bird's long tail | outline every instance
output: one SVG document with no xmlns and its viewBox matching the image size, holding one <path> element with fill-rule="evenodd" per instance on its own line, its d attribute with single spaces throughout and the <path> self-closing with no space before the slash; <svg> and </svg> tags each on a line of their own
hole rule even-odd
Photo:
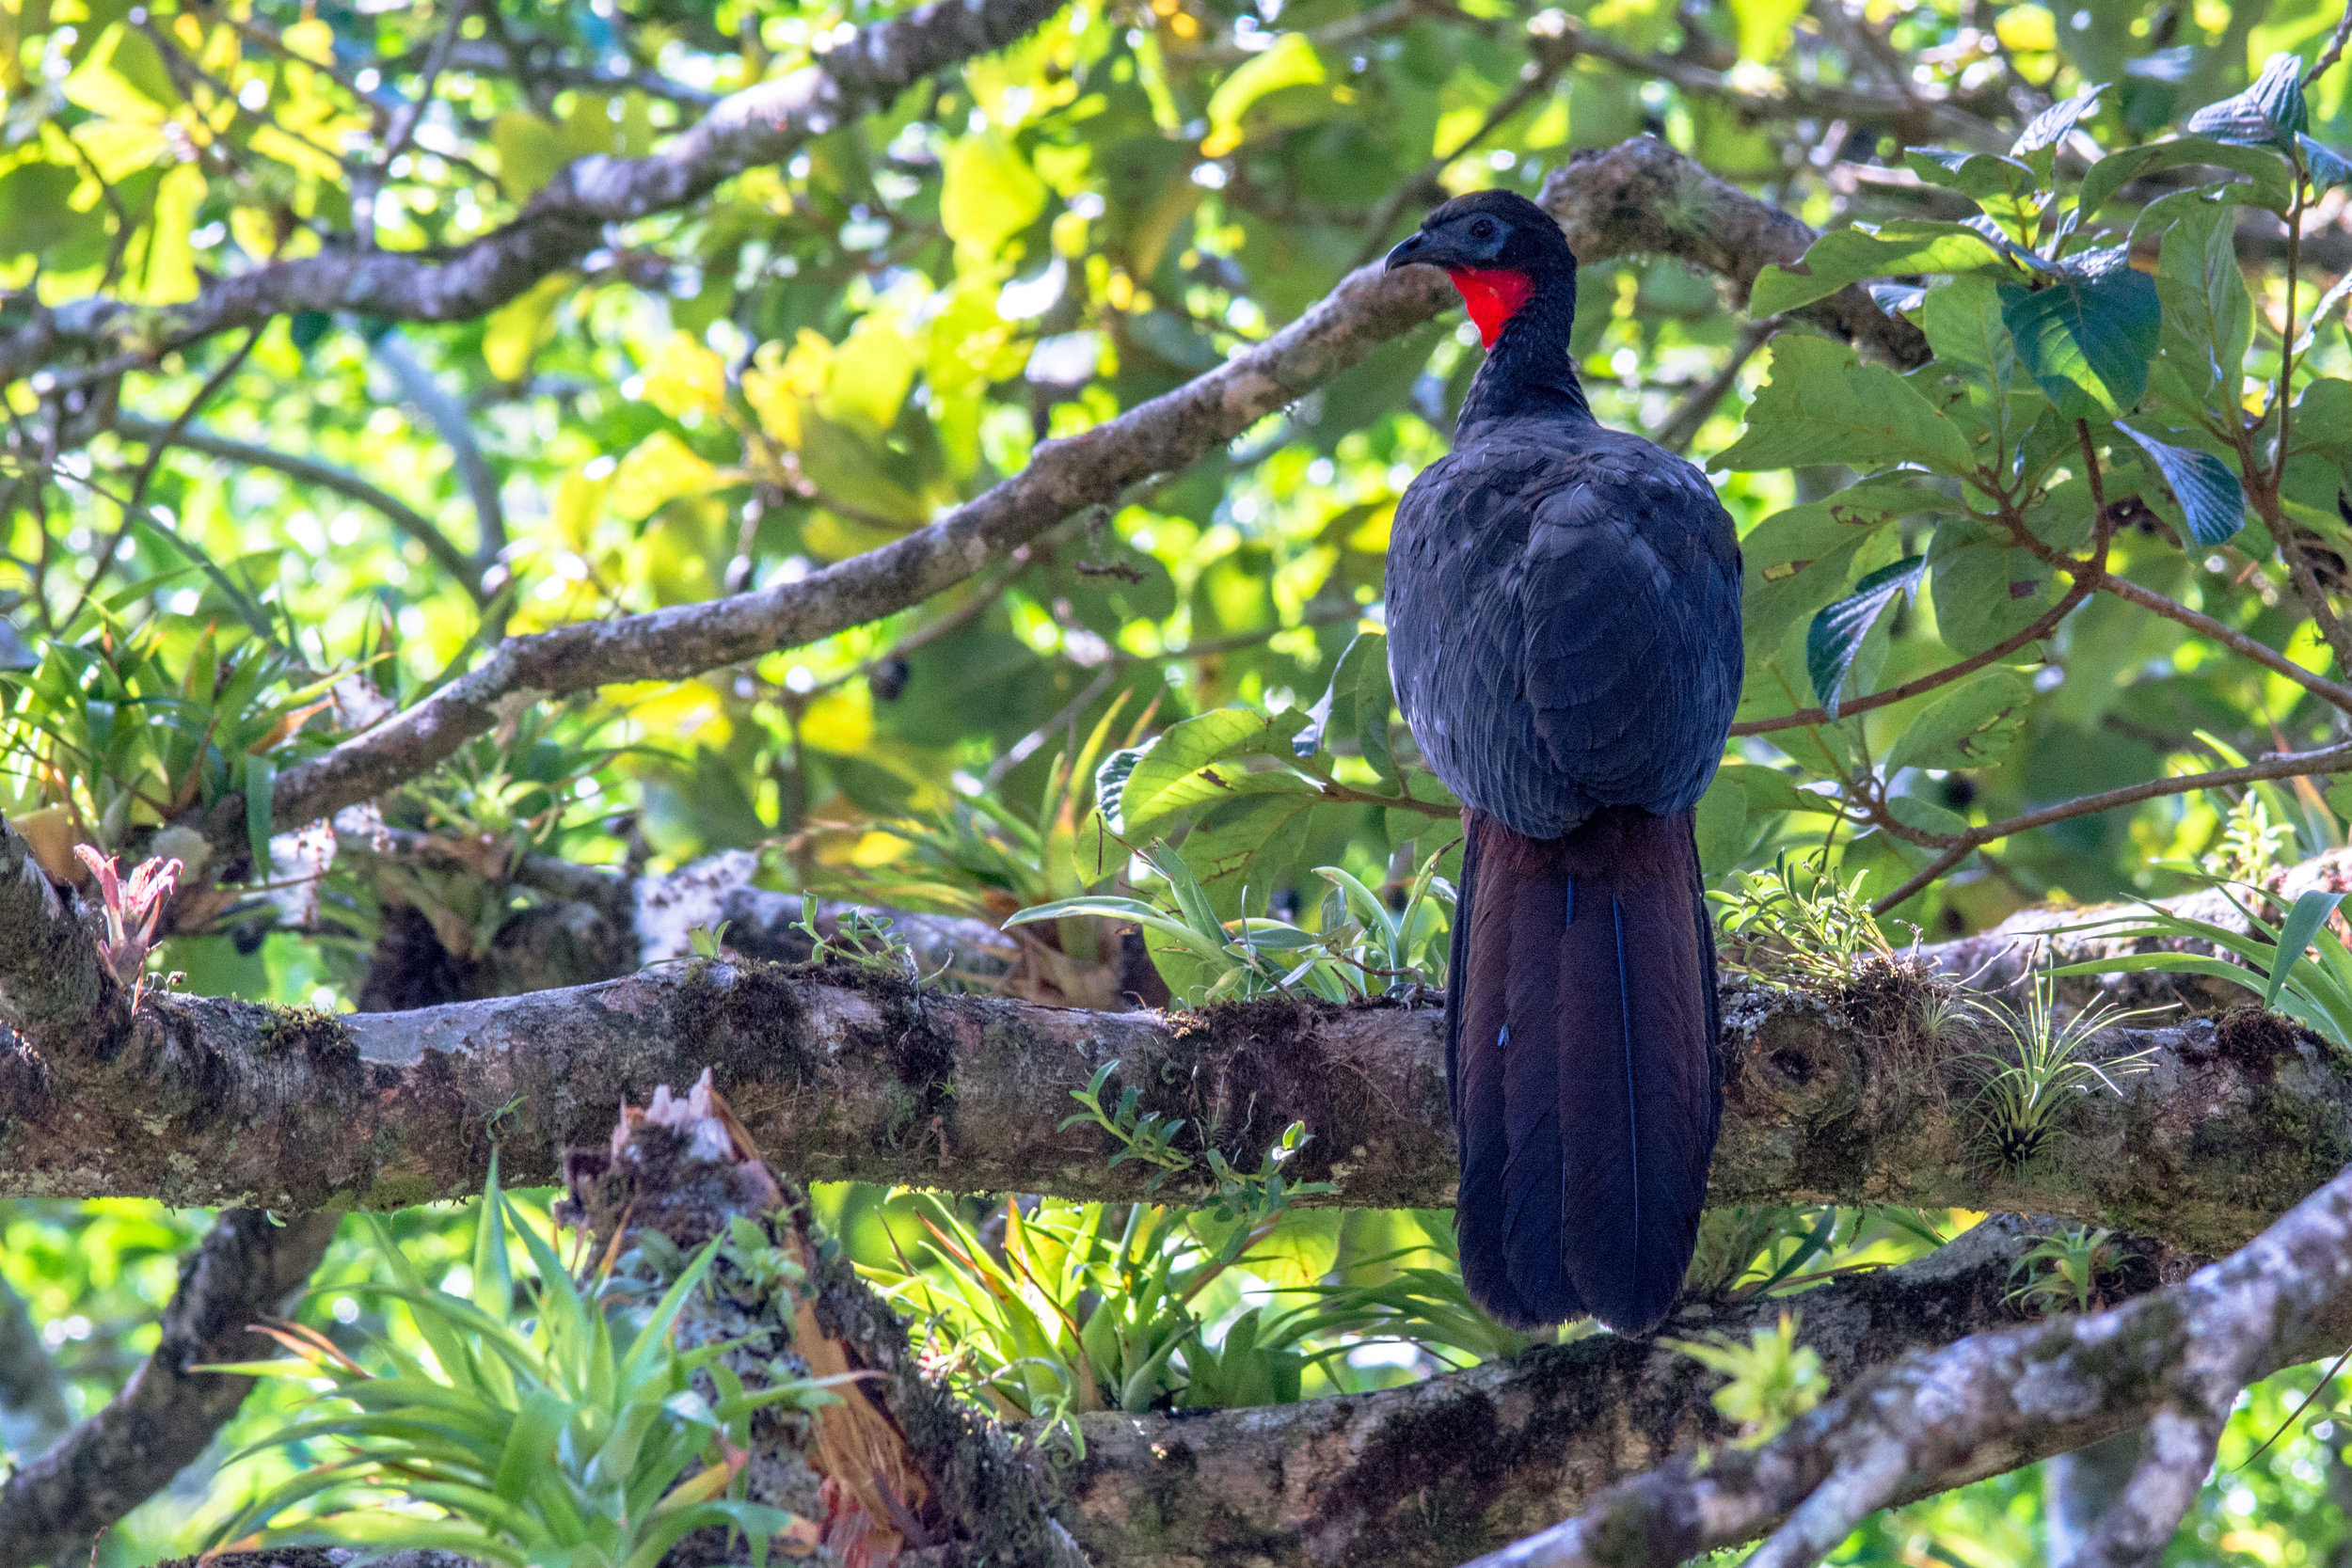
<svg viewBox="0 0 2352 1568">
<path fill-rule="evenodd" d="M 1462 1270 L 1470 1294 L 1502 1322 L 1529 1327 L 1591 1313 L 1619 1332 L 1646 1333 L 1671 1310 L 1692 1252 L 1722 1111 L 1714 959 L 1690 812 L 1661 817 L 1631 808 L 1611 808 L 1559 840 L 1526 839 L 1482 813 L 1470 811 L 1447 998 L 1447 1070 L 1462 1164 L 1456 1218 Z"/>
</svg>

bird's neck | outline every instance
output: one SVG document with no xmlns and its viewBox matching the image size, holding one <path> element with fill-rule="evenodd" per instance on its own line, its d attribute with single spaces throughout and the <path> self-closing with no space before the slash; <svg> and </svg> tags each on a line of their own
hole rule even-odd
<svg viewBox="0 0 2352 1568">
<path fill-rule="evenodd" d="M 1450 273 L 1487 349 L 1487 357 L 1475 375 L 1459 416 L 1458 430 L 1502 418 L 1536 416 L 1592 421 L 1594 417 L 1575 371 L 1569 341 L 1574 322 L 1575 286 L 1573 276 L 1554 277 L 1502 270 L 1463 271 Z"/>
</svg>

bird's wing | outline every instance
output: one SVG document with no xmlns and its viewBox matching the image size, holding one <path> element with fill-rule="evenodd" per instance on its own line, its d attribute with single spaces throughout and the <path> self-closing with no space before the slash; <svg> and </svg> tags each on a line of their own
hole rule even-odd
<svg viewBox="0 0 2352 1568">
<path fill-rule="evenodd" d="M 1733 525 L 1704 479 L 1692 466 L 1638 438 L 1622 437 L 1581 454 L 1568 465 L 1567 480 L 1536 501 L 1517 581 L 1520 631 L 1520 689 L 1535 731 L 1564 785 L 1598 805 L 1636 805 L 1663 816 L 1692 807 L 1713 775 L 1738 702 L 1743 666 L 1740 621 L 1740 557 Z"/>
</svg>

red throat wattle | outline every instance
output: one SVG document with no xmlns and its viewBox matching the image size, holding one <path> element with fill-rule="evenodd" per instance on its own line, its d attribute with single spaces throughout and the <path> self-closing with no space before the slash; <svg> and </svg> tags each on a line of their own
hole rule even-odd
<svg viewBox="0 0 2352 1568">
<path fill-rule="evenodd" d="M 1507 269 L 1448 269 L 1448 274 L 1465 301 L 1470 316 L 1478 328 L 1485 346 L 1491 348 L 1504 325 L 1523 306 L 1533 290 L 1533 278 L 1526 273 Z"/>
</svg>

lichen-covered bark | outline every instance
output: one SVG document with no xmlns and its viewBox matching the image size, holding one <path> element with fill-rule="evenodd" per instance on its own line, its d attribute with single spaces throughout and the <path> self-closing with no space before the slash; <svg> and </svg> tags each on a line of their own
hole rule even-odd
<svg viewBox="0 0 2352 1568">
<path fill-rule="evenodd" d="M 659 1234 L 672 1260 L 718 1242 L 707 1283 L 681 1307 L 675 1331 L 680 1345 L 727 1344 L 726 1361 L 749 1391 L 775 1386 L 777 1378 L 838 1377 L 834 1402 L 812 1413 L 764 1410 L 750 1424 L 749 1497 L 818 1525 L 831 1562 L 887 1562 L 903 1550 L 911 1561 L 1027 1568 L 1085 1568 L 1084 1560 L 1047 1510 L 1041 1466 L 1009 1433 L 922 1372 L 899 1319 L 819 1232 L 798 1183 L 776 1177 L 745 1140 L 730 1108 L 704 1084 L 679 1101 L 663 1094 L 644 1113 L 625 1107 L 621 1126 L 603 1146 L 567 1151 L 564 1222 L 589 1227 L 600 1255 L 611 1249 L 657 1290 L 668 1282 L 645 1237 Z M 664 1560 L 670 1566 L 737 1560 L 741 1545 L 714 1531 L 710 1540 L 690 1539 Z M 762 1256 L 746 1255 L 745 1221 Z"/>
<path fill-rule="evenodd" d="M 245 1204 L 284 1210 L 403 1205 L 477 1190 L 489 1149 L 483 1127 L 501 1108 L 504 1156 L 516 1180 L 550 1180 L 559 1148 L 600 1135 L 615 1101 L 710 1069 L 773 1160 L 803 1177 L 1116 1199 L 1140 1196 L 1147 1175 L 1091 1127 L 1064 1128 L 1073 1091 L 1112 1059 L 1143 1101 L 1249 1164 L 1292 1119 L 1313 1133 L 1298 1174 L 1337 1184 L 1327 1202 L 1400 1208 L 1449 1204 L 1455 1176 L 1435 1009 L 1259 1002 L 1186 1014 L 1084 1012 L 989 998 L 931 994 L 856 971 L 688 960 L 600 985 L 383 1015 L 326 1016 L 216 999 L 151 996 L 107 1061 L 73 1061 L 0 1088 L 0 1195 L 144 1195 L 185 1205 Z M 1710 1201 L 1871 1201 L 2011 1209 L 2114 1223 L 2210 1255 L 2240 1243 L 2352 1159 L 2352 1081 L 2332 1049 L 2274 1018 L 2246 1012 L 2123 1034 L 2099 1047 L 2107 1057 L 2145 1049 L 2146 1069 L 2081 1101 L 2065 1129 L 2023 1174 L 1999 1168 L 1958 1054 L 1982 1040 L 1919 1037 L 1916 983 L 1892 980 L 1836 1003 L 1737 982 L 1725 988 L 1727 1112 Z"/>
<path fill-rule="evenodd" d="M 2118 1508 L 2093 1528 L 2088 1560 L 2103 1564 L 2151 1560 L 2205 1475 L 2219 1428 L 2242 1387 L 2270 1372 L 2340 1349 L 2352 1335 L 2352 1169 L 2337 1176 L 2241 1251 L 2181 1282 L 2105 1311 L 1979 1335 L 1883 1368 L 1798 1421 L 1759 1451 L 1717 1449 L 1704 1467 L 1680 1459 L 1604 1491 L 1578 1516 L 1480 1560 L 1474 1568 L 1661 1568 L 1774 1530 L 1754 1561 L 1774 1565 L 1818 1562 L 1859 1520 L 1879 1509 L 2079 1447 L 2133 1425 L 2151 1425 L 2150 1448 Z"/>
<path fill-rule="evenodd" d="M 1723 1443 L 1737 1435 L 1708 1401 L 1719 1378 L 1665 1346 L 1600 1335 L 1379 1394 L 1179 1417 L 1099 1415 L 1083 1418 L 1086 1456 L 1068 1469 L 1064 1484 L 1073 1530 L 1097 1562 L 1136 1568 L 1293 1568 L 1377 1563 L 1386 1568 L 1449 1568 L 1575 1513 L 1598 1491 L 1702 1443 Z M 1917 1263 L 1808 1291 L 1795 1300 L 1683 1308 L 1662 1332 L 1679 1338 L 1724 1331 L 1743 1341 L 1749 1330 L 1792 1309 L 1836 1387 L 1907 1352 L 2020 1321 L 2005 1298 L 2038 1227 L 1996 1218 Z M 2124 1289 L 2152 1289 L 2156 1276 L 2143 1258 Z"/>
</svg>

